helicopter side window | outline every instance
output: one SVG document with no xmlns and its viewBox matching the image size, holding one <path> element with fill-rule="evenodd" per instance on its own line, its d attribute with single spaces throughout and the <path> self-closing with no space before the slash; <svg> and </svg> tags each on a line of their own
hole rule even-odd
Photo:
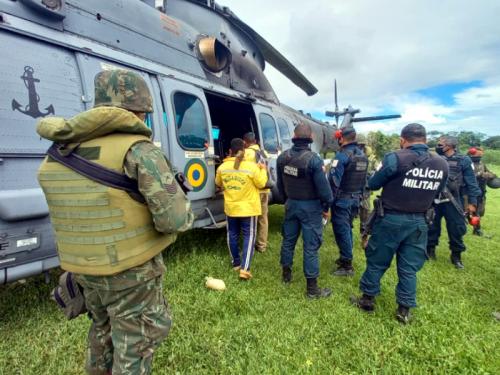
<svg viewBox="0 0 500 375">
<path fill-rule="evenodd" d="M 276 125 L 274 120 L 271 116 L 267 114 L 261 113 L 259 116 L 261 127 L 264 145 L 264 150 L 271 152 L 278 152 L 278 138 L 276 129 Z"/>
<path fill-rule="evenodd" d="M 281 140 L 283 148 L 283 150 L 285 150 L 291 147 L 291 138 L 289 128 L 285 120 L 281 119 L 278 119 L 277 122 Z"/>
<path fill-rule="evenodd" d="M 176 92 L 173 98 L 175 113 L 175 118 L 178 140 L 180 144 L 184 149 L 193 150 L 204 150 L 209 137 L 205 109 L 200 99 L 195 96 L 181 92 Z"/>
</svg>

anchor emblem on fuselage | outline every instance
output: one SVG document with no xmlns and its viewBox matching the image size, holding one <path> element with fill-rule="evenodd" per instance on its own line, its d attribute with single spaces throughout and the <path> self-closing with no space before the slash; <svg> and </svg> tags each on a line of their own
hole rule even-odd
<svg viewBox="0 0 500 375">
<path fill-rule="evenodd" d="M 45 113 L 40 111 L 38 105 L 40 98 L 36 91 L 35 83 L 41 82 L 40 80 L 34 77 L 34 69 L 29 66 L 25 66 L 23 75 L 20 77 L 23 81 L 28 90 L 29 102 L 22 110 L 23 106 L 14 99 L 12 101 L 12 110 L 16 112 L 16 110 L 33 118 L 43 117 L 51 114 L 55 114 L 54 108 L 52 104 L 45 108 Z"/>
</svg>

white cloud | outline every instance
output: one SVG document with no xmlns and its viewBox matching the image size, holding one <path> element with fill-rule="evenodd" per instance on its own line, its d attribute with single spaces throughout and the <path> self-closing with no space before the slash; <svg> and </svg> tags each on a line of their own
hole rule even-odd
<svg viewBox="0 0 500 375">
<path fill-rule="evenodd" d="M 333 108 L 333 79 L 338 79 L 341 106 L 353 105 L 362 108 L 364 116 L 378 113 L 380 109 L 393 107 L 403 115 L 403 119 L 376 124 L 362 124 L 373 128 L 396 129 L 403 124 L 405 119 L 417 119 L 433 127 L 465 126 L 490 133 L 500 133 L 495 124 L 499 114 L 500 72 L 497 65 L 500 60 L 500 0 L 479 0 L 474 2 L 466 0 L 419 1 L 403 0 L 313 0 L 309 1 L 295 0 L 282 1 L 260 0 L 247 1 L 235 0 L 219 0 L 222 5 L 227 5 L 239 16 L 270 42 L 304 73 L 321 91 L 309 98 L 273 68 L 266 66 L 266 73 L 281 100 L 286 103 L 309 112 Z M 456 96 L 456 105 L 449 108 L 411 94 L 417 90 L 450 82 L 466 82 L 476 80 L 485 81 L 485 87 L 470 89 Z"/>
</svg>

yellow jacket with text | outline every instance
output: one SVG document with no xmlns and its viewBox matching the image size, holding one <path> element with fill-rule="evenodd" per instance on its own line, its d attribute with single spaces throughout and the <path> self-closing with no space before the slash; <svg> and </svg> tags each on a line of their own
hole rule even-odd
<svg viewBox="0 0 500 375">
<path fill-rule="evenodd" d="M 225 159 L 223 163 L 217 170 L 215 182 L 217 186 L 223 188 L 224 196 L 224 209 L 227 216 L 236 217 L 242 217 L 257 216 L 261 215 L 261 206 L 259 192 L 265 185 L 267 181 L 267 177 L 266 170 L 258 167 L 256 163 L 243 160 L 238 169 L 234 169 L 235 157 L 230 157 Z"/>
</svg>

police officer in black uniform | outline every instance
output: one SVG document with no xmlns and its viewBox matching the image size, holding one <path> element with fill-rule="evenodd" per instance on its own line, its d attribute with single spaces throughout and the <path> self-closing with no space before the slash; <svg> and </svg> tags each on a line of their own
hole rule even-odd
<svg viewBox="0 0 500 375">
<path fill-rule="evenodd" d="M 425 262 L 428 227 L 425 213 L 430 210 L 434 199 L 445 186 L 448 173 L 447 163 L 441 158 L 430 153 L 426 144 L 426 130 L 421 124 L 409 124 L 401 130 L 401 150 L 389 153 L 385 156 L 381 168 L 368 180 L 368 188 L 373 191 L 382 188 L 381 202 L 377 205 L 377 214 L 366 250 L 367 267 L 360 281 L 361 297 L 351 297 L 351 301 L 361 309 L 367 311 L 374 311 L 375 298 L 380 292 L 380 281 L 395 256 L 399 281 L 396 288 L 396 298 L 398 305 L 396 317 L 402 324 L 410 321 L 410 308 L 416 307 L 416 275 Z"/>
<path fill-rule="evenodd" d="M 334 200 L 331 211 L 332 217 L 332 225 L 336 243 L 339 248 L 340 256 L 336 261 L 338 268 L 332 274 L 336 276 L 352 276 L 354 272 L 352 264 L 353 254 L 353 242 L 352 225 L 354 217 L 358 214 L 360 202 L 366 182 L 366 178 L 368 165 L 368 160 L 362 149 L 356 142 L 356 132 L 353 126 L 349 126 L 339 130 L 335 135 L 338 140 L 341 147 L 332 162 L 328 177 L 332 189 Z"/>
<path fill-rule="evenodd" d="M 324 172 L 322 159 L 309 149 L 312 142 L 312 134 L 311 127 L 307 124 L 300 124 L 295 127 L 292 148 L 282 153 L 277 159 L 277 185 L 280 192 L 286 198 L 285 209 L 285 216 L 282 230 L 283 240 L 281 250 L 281 261 L 283 282 L 290 283 L 292 278 L 292 268 L 295 246 L 300 233 L 302 230 L 304 256 L 303 257 L 303 268 L 307 283 L 306 295 L 310 298 L 328 297 L 332 293 L 331 289 L 318 287 L 317 280 L 319 273 L 319 257 L 318 252 L 322 242 L 322 218 L 327 219 L 330 206 L 332 202 L 332 193 Z"/>
<path fill-rule="evenodd" d="M 481 191 L 477 183 L 473 168 L 471 159 L 467 156 L 458 153 L 457 150 L 458 141 L 456 137 L 446 136 L 442 136 L 438 141 L 435 151 L 445 159 L 449 166 L 449 176 L 447 186 L 447 191 L 441 196 L 440 203 L 435 206 L 435 218 L 429 230 L 427 249 L 428 254 L 431 259 L 436 259 L 435 249 L 438 244 L 441 231 L 441 221 L 444 216 L 448 233 L 449 243 L 449 247 L 451 251 L 451 262 L 458 269 L 464 268 L 461 257 L 461 253 L 466 250 L 463 238 L 467 231 L 467 225 L 464 215 L 465 211 L 463 205 L 462 194 L 468 195 L 468 204 L 467 211 L 472 214 L 476 212 L 477 202 L 477 198 L 481 195 Z"/>
</svg>

